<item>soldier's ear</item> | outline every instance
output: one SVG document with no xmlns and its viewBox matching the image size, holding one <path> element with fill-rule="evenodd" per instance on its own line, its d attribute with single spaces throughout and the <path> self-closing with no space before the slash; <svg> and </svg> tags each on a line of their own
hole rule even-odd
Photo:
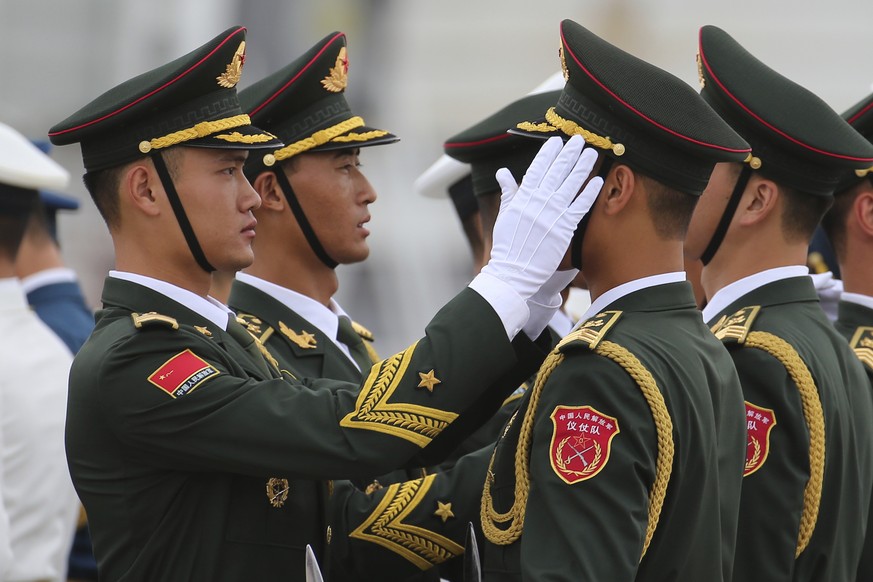
<svg viewBox="0 0 873 582">
<path fill-rule="evenodd" d="M 161 212 L 160 199 L 166 200 L 166 196 L 158 176 L 153 166 L 144 162 L 138 162 L 131 165 L 124 171 L 121 186 L 121 197 L 127 199 L 134 208 L 150 216 L 158 216 Z"/>
<path fill-rule="evenodd" d="M 598 199 L 605 214 L 616 214 L 624 208 L 634 195 L 637 185 L 637 181 L 636 176 L 631 168 L 622 164 L 616 164 L 610 171 L 607 176 L 601 189 Z"/>
<path fill-rule="evenodd" d="M 261 198 L 261 209 L 279 212 L 284 210 L 286 203 L 285 199 L 275 175 L 272 171 L 266 171 L 260 173 L 251 184 Z"/>
<path fill-rule="evenodd" d="M 861 231 L 868 239 L 873 239 L 873 187 L 867 187 L 858 194 L 853 204 L 852 210 Z"/>
<path fill-rule="evenodd" d="M 753 174 L 742 196 L 737 212 L 739 225 L 750 226 L 761 222 L 772 216 L 780 200 L 779 191 L 779 186 L 771 180 Z"/>
</svg>

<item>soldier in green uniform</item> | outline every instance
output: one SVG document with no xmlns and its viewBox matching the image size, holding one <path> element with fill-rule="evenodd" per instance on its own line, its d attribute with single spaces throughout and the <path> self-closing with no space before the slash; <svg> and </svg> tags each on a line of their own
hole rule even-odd
<svg viewBox="0 0 873 582">
<path fill-rule="evenodd" d="M 537 185 L 508 199 L 498 222 L 499 236 L 484 272 L 435 316 L 422 340 L 375 366 L 360 386 L 332 380 L 299 382 L 279 370 L 271 355 L 236 320 L 229 308 L 207 296 L 213 271 L 233 272 L 250 265 L 258 197 L 241 172 L 249 150 L 276 149 L 281 141 L 254 126 L 240 108 L 236 90 L 245 58 L 245 28 L 235 27 L 181 58 L 116 86 L 49 131 L 53 144 L 81 143 L 87 185 L 112 234 L 117 268 L 107 278 L 94 332 L 78 354 L 71 371 L 67 429 L 67 454 L 73 481 L 87 511 L 101 578 L 135 580 L 232 580 L 286 577 L 303 570 L 303 555 L 288 534 L 296 517 L 282 510 L 289 497 L 289 479 L 368 478 L 396 467 L 433 462 L 481 420 L 475 415 L 493 399 L 495 408 L 542 358 L 528 337 L 540 337 L 547 321 L 533 318 L 528 303 L 548 303 L 542 292 L 558 266 L 573 229 L 593 197 L 589 191 L 572 203 L 596 157 L 579 142 L 546 144 L 529 171 Z"/>
<path fill-rule="evenodd" d="M 873 271 L 870 267 L 873 256 L 873 165 L 866 168 L 846 171 L 841 178 L 835 194 L 834 204 L 823 219 L 823 227 L 832 246 L 839 266 L 844 288 L 837 306 L 836 330 L 849 342 L 851 348 L 864 365 L 868 378 L 873 386 Z M 855 129 L 873 143 L 873 93 L 843 113 L 843 117 Z M 860 582 L 873 579 L 873 505 L 871 507 L 864 547 L 858 569 L 856 580 Z"/>
<path fill-rule="evenodd" d="M 682 242 L 691 213 L 716 161 L 743 160 L 749 148 L 685 82 L 615 47 L 574 22 L 561 22 L 561 61 L 567 83 L 555 105 L 541 119 L 519 124 L 518 131 L 528 135 L 580 135 L 601 152 L 603 185 L 594 206 L 577 230 L 569 251 L 574 266 L 582 266 L 594 301 L 582 324 L 561 341 L 547 359 L 498 443 L 484 488 L 481 519 L 486 538 L 484 571 L 486 580 L 722 580 L 729 576 L 739 500 L 745 432 L 740 385 L 727 353 L 704 326 L 683 271 Z"/>
<path fill-rule="evenodd" d="M 809 240 L 831 200 L 841 174 L 873 164 L 873 147 L 815 95 L 764 65 L 719 28 L 708 26 L 701 28 L 698 58 L 703 98 L 753 146 L 745 162 L 718 165 L 694 215 L 685 244 L 689 259 L 703 259 L 701 279 L 708 301 L 703 313 L 706 322 L 729 349 L 743 385 L 748 435 L 734 572 L 734 581 L 851 580 L 854 576 L 862 546 L 873 478 L 873 404 L 861 366 L 823 313 L 805 263 Z"/>
</svg>

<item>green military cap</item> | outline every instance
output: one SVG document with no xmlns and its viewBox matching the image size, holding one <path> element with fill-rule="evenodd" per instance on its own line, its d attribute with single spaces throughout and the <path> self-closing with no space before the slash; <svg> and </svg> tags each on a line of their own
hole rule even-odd
<svg viewBox="0 0 873 582">
<path fill-rule="evenodd" d="M 444 150 L 447 155 L 462 162 L 469 163 L 471 167 L 473 190 L 477 197 L 499 191 L 499 186 L 495 177 L 495 172 L 502 167 L 508 168 L 516 178 L 520 180 L 541 146 L 540 142 L 506 132 L 520 123 L 537 116 L 557 101 L 561 91 L 547 91 L 549 92 L 528 95 L 508 105 L 497 112 L 447 140 L 444 144 Z"/>
<path fill-rule="evenodd" d="M 873 143 L 873 93 L 872 93 L 843 113 L 842 116 L 852 127 L 869 141 Z M 838 192 L 846 189 L 867 177 L 873 182 L 873 164 L 869 164 L 868 167 L 855 169 L 844 173 L 841 178 L 837 190 Z"/>
<path fill-rule="evenodd" d="M 120 165 L 155 151 L 177 145 L 210 148 L 240 149 L 277 148 L 282 143 L 272 135 L 252 125 L 249 117 L 241 110 L 236 90 L 245 60 L 245 27 L 233 27 L 199 48 L 167 64 L 133 78 L 108 91 L 51 129 L 49 135 L 53 144 L 62 145 L 80 142 L 86 171 L 92 172 Z"/>
<path fill-rule="evenodd" d="M 842 174 L 849 170 L 869 168 L 873 163 L 873 144 L 867 141 L 821 99 L 808 90 L 771 69 L 752 55 L 723 30 L 713 26 L 700 28 L 698 62 L 702 96 L 752 146 L 752 155 L 745 161 L 761 174 L 802 192 L 822 196 L 832 195 Z"/>
<path fill-rule="evenodd" d="M 559 55 L 566 83 L 556 104 L 547 110 L 545 118 L 520 124 L 512 132 L 537 137 L 582 135 L 589 144 L 605 152 L 609 157 L 627 164 L 669 186 L 691 194 L 700 194 L 707 184 L 713 167 L 717 162 L 742 161 L 747 155 L 750 147 L 686 83 L 663 70 L 617 48 L 571 20 L 561 22 Z"/>
<path fill-rule="evenodd" d="M 286 145 L 280 149 L 276 147 L 268 154 L 250 159 L 253 164 L 259 161 L 266 167 L 304 152 L 355 148 L 397 142 L 399 138 L 387 131 L 368 127 L 362 118 L 353 114 L 344 96 L 349 65 L 345 33 L 335 32 L 328 35 L 300 57 L 282 69 L 254 84 L 240 93 L 240 99 L 243 110 L 248 112 L 254 122 L 277 134 Z"/>
</svg>

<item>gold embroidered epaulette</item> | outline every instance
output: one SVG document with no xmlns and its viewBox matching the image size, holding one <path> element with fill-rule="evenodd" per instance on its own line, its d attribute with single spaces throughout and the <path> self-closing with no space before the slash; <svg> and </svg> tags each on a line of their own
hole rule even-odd
<svg viewBox="0 0 873 582">
<path fill-rule="evenodd" d="M 463 553 L 464 548 L 450 539 L 424 527 L 403 521 L 426 499 L 436 475 L 430 475 L 423 478 L 392 485 L 386 489 L 383 499 L 375 510 L 349 536 L 353 538 L 380 545 L 411 562 L 421 569 L 425 570 Z M 442 518 L 444 523 L 451 515 L 450 504 L 439 504 L 436 514 Z M 447 505 L 448 513 L 442 508 Z"/>
<path fill-rule="evenodd" d="M 580 343 L 591 350 L 595 350 L 600 342 L 604 339 L 611 328 L 612 328 L 622 315 L 622 311 L 605 311 L 598 314 L 584 322 L 580 327 L 570 333 L 558 343 L 557 349 L 565 354 L 567 348 L 571 348 L 579 345 Z"/>
<path fill-rule="evenodd" d="M 374 337 L 373 333 L 363 326 L 354 321 L 351 322 L 354 331 L 363 339 L 370 342 L 374 341 Z"/>
<path fill-rule="evenodd" d="M 751 330 L 754 321 L 761 308 L 760 306 L 749 306 L 741 309 L 729 316 L 723 316 L 711 329 L 712 333 L 721 341 L 729 343 L 736 343 L 743 344 Z"/>
<path fill-rule="evenodd" d="M 176 319 L 169 316 L 159 314 L 156 312 L 148 312 L 143 314 L 136 313 L 132 313 L 131 316 L 135 328 L 140 329 L 151 326 L 157 325 L 164 326 L 168 326 L 175 330 L 179 329 L 179 325 Z"/>
<path fill-rule="evenodd" d="M 857 328 L 851 341 L 850 345 L 856 355 L 869 370 L 873 372 L 873 327 L 862 326 Z"/>
</svg>

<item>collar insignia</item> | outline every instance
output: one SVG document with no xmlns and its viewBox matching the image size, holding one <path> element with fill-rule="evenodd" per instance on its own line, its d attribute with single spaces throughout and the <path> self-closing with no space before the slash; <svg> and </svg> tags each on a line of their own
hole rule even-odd
<svg viewBox="0 0 873 582">
<path fill-rule="evenodd" d="M 341 92 L 347 87 L 347 78 L 349 62 L 347 56 L 346 47 L 342 47 L 338 55 L 334 66 L 330 70 L 330 74 L 321 81 L 322 84 L 327 91 L 337 93 Z"/>
<path fill-rule="evenodd" d="M 240 81 L 243 66 L 245 59 L 245 41 L 242 41 L 239 46 L 234 55 L 231 62 L 226 66 L 226 71 L 216 78 L 218 85 L 224 88 L 233 88 Z"/>
<path fill-rule="evenodd" d="M 734 341 L 740 344 L 744 343 L 751 329 L 754 320 L 761 308 L 760 306 L 752 306 L 743 308 L 731 315 L 723 318 L 715 325 L 712 328 L 712 333 L 721 341 Z"/>
<path fill-rule="evenodd" d="M 313 349 L 318 345 L 314 335 L 306 331 L 302 331 L 298 333 L 287 327 L 281 320 L 279 323 L 281 332 L 297 346 L 303 349 Z"/>
</svg>

